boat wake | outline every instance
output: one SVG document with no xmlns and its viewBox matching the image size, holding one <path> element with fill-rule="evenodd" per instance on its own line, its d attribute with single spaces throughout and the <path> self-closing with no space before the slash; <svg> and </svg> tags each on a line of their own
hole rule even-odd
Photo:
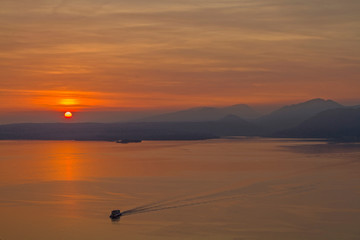
<svg viewBox="0 0 360 240">
<path fill-rule="evenodd" d="M 122 216 L 137 214 L 151 212 L 160 211 L 164 210 L 171 209 L 186 207 L 200 205 L 211 203 L 228 200 L 237 199 L 241 197 L 245 197 L 243 195 L 239 196 L 233 196 L 218 198 L 220 197 L 214 197 L 218 194 L 211 194 L 209 195 L 201 196 L 189 198 L 182 199 L 166 200 L 159 201 L 144 205 L 138 207 L 123 211 Z"/>
<path fill-rule="evenodd" d="M 279 187 L 276 186 L 283 186 L 282 181 L 278 180 L 290 179 L 308 172 L 305 170 L 287 174 L 273 179 L 265 180 L 239 187 L 231 188 L 229 189 L 193 197 L 186 197 L 164 200 L 159 201 L 137 207 L 121 212 L 121 216 L 145 213 L 165 210 L 207 204 L 216 202 L 251 198 L 258 198 L 271 196 L 276 197 L 291 194 L 298 191 L 310 191 L 315 187 L 301 184 L 295 186 Z"/>
</svg>

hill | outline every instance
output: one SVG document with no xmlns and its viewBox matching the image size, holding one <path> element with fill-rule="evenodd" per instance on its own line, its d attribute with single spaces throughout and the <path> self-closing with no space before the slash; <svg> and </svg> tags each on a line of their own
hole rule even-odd
<svg viewBox="0 0 360 240">
<path fill-rule="evenodd" d="M 259 118 L 254 121 L 254 123 L 258 124 L 266 129 L 269 133 L 278 131 L 297 126 L 297 125 L 321 112 L 326 110 L 339 108 L 343 108 L 344 106 L 338 103 L 331 100 L 326 100 L 318 98 L 301 103 L 287 106 L 285 106 L 269 114 Z"/>
<path fill-rule="evenodd" d="M 223 118 L 231 114 L 244 119 L 255 118 L 259 116 L 259 113 L 258 113 L 247 105 L 243 104 L 240 104 L 231 106 L 219 108 L 211 107 L 201 107 L 188 109 L 180 111 L 172 112 L 164 114 L 157 115 L 139 120 L 139 121 L 144 122 L 194 122 L 211 121 L 215 121 Z"/>
<path fill-rule="evenodd" d="M 333 109 L 322 112 L 311 118 L 305 121 L 298 126 L 290 129 L 278 132 L 273 136 L 280 137 L 289 137 L 312 138 L 324 138 L 351 139 L 360 139 L 360 109 L 346 108 L 340 109 Z"/>
</svg>

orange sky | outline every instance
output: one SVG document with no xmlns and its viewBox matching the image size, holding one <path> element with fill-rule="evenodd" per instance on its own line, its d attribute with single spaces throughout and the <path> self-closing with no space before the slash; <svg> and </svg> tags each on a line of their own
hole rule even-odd
<svg viewBox="0 0 360 240">
<path fill-rule="evenodd" d="M 177 109 L 200 105 L 215 106 L 243 103 L 251 105 L 266 105 L 298 102 L 317 97 L 330 98 L 343 103 L 360 103 L 359 91 L 360 55 L 360 2 L 356 0 L 301 1 L 295 0 L 261 0 L 257 1 L 241 0 L 184 0 L 180 1 L 158 0 L 134 0 L 130 1 L 104 0 L 2 0 L 0 10 L 0 108 L 3 112 L 10 111 L 38 110 L 45 111 L 127 109 Z"/>
</svg>

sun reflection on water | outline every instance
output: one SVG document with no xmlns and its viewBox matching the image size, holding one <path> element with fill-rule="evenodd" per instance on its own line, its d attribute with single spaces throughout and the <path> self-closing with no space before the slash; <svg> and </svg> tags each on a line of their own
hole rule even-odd
<svg viewBox="0 0 360 240">
<path fill-rule="evenodd" d="M 60 142 L 53 144 L 51 149 L 48 149 L 51 151 L 52 161 L 49 161 L 51 171 L 49 177 L 54 180 L 59 180 L 72 181 L 81 179 L 82 175 L 80 164 L 82 161 L 82 155 L 80 151 L 77 147 L 79 145 L 67 141 L 63 141 L 65 142 Z"/>
</svg>

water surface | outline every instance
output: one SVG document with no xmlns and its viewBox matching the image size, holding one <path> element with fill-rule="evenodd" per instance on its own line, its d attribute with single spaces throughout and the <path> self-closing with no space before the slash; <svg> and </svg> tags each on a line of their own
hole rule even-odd
<svg viewBox="0 0 360 240">
<path fill-rule="evenodd" d="M 0 240 L 21 239 L 98 239 L 113 238 L 134 239 L 359 239 L 360 205 L 360 146 L 356 144 L 328 144 L 324 142 L 290 141 L 279 139 L 220 139 L 201 141 L 147 141 L 136 144 L 118 144 L 110 142 L 44 141 L 0 141 Z M 125 216 L 114 222 L 107 217 L 112 209 L 126 210 L 161 200 L 174 201 L 171 206 L 184 205 L 190 201 L 203 204 L 142 213 Z M 195 199 L 184 202 L 183 199 Z"/>
</svg>

